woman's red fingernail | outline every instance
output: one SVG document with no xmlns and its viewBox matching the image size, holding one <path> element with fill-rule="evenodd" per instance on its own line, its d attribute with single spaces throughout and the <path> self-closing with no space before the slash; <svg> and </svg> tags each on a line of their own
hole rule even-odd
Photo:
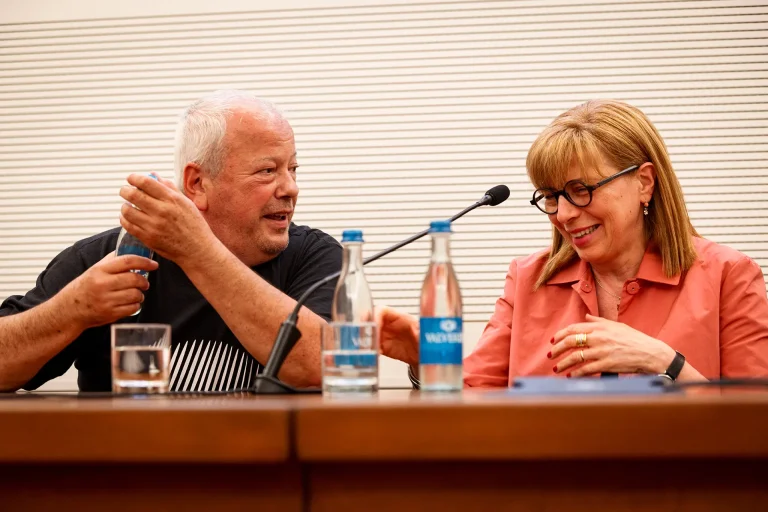
<svg viewBox="0 0 768 512">
<path fill-rule="evenodd" d="M 556 364 L 553 368 L 553 372 L 556 373 L 557 373 L 557 366 Z"/>
<path fill-rule="evenodd" d="M 547 358 L 550 358 L 551 360 L 552 355 L 551 351 L 547 353 Z"/>
<path fill-rule="evenodd" d="M 553 336 L 550 341 L 551 344 L 554 344 L 555 341 Z"/>
<path fill-rule="evenodd" d="M 569 373 L 567 374 L 566 375 L 567 378 L 571 378 L 571 373 Z"/>
</svg>

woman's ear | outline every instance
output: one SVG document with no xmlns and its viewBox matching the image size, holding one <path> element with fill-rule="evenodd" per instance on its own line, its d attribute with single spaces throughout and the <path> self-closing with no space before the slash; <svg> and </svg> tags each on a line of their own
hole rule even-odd
<svg viewBox="0 0 768 512">
<path fill-rule="evenodd" d="M 182 184 L 182 193 L 192 200 L 200 211 L 206 211 L 208 208 L 208 198 L 207 198 L 205 182 L 208 178 L 197 163 L 188 163 L 183 171 Z"/>
<path fill-rule="evenodd" d="M 640 186 L 640 198 L 642 203 L 646 203 L 651 201 L 655 187 L 656 177 L 656 170 L 654 164 L 650 162 L 643 163 L 638 170 L 636 175 Z"/>
</svg>

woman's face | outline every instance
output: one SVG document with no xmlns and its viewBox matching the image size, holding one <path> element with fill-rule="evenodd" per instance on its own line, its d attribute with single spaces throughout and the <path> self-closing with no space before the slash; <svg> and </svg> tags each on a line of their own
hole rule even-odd
<svg viewBox="0 0 768 512">
<path fill-rule="evenodd" d="M 563 197 L 559 197 L 557 213 L 549 215 L 549 219 L 559 232 L 574 248 L 580 258 L 594 265 L 609 266 L 639 252 L 644 253 L 646 243 L 643 222 L 643 204 L 651 199 L 655 174 L 651 163 L 645 163 L 636 171 L 619 177 L 593 191 L 591 203 L 585 207 L 574 206 Z M 591 185 L 622 170 L 602 162 L 599 171 L 590 171 L 585 177 L 578 165 L 572 165 L 566 180 L 580 179 Z"/>
</svg>

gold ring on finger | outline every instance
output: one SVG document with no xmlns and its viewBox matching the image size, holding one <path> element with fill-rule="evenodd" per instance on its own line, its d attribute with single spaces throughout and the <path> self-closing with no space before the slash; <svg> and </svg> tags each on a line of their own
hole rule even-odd
<svg viewBox="0 0 768 512">
<path fill-rule="evenodd" d="M 585 361 L 584 351 L 582 350 L 580 350 L 579 353 L 581 358 L 581 362 L 584 363 Z"/>
<path fill-rule="evenodd" d="M 587 346 L 587 334 L 585 333 L 578 333 L 576 336 L 576 347 L 579 347 L 578 348 Z"/>
</svg>

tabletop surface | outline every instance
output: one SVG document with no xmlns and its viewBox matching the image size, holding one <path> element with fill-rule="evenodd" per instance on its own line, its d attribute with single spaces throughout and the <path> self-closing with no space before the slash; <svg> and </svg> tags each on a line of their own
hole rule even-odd
<svg viewBox="0 0 768 512">
<path fill-rule="evenodd" d="M 453 395 L 432 395 L 412 390 L 385 390 L 366 398 L 330 398 L 317 395 L 283 396 L 221 395 L 161 395 L 138 398 L 58 393 L 4 395 L 0 402 L 0 462 L 90 461 L 240 463 L 278 463 L 292 458 L 308 461 L 377 460 L 523 460 L 534 459 L 722 457 L 768 457 L 768 391 L 699 389 L 675 394 L 610 396 L 512 396 L 500 390 L 467 390 Z"/>
</svg>

